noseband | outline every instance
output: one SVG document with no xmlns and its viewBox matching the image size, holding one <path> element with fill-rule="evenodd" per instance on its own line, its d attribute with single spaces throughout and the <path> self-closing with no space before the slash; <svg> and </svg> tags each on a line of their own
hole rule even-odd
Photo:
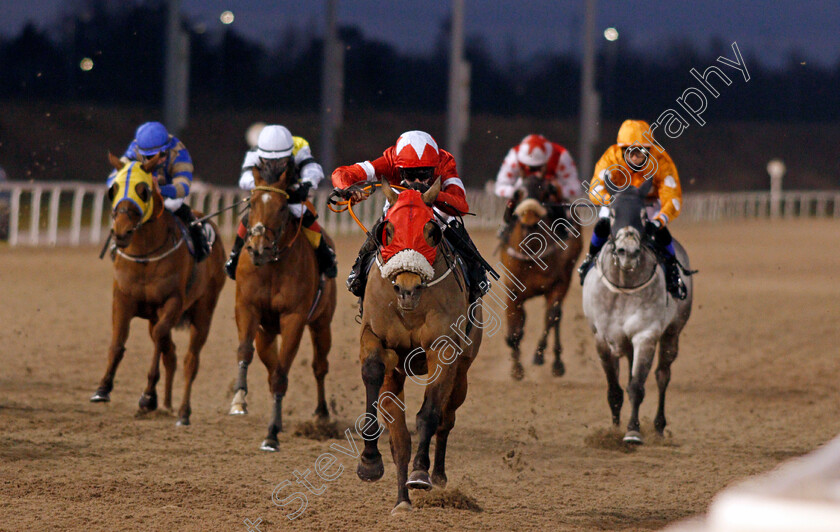
<svg viewBox="0 0 840 532">
<path fill-rule="evenodd" d="M 280 241 L 284 233 L 285 228 L 288 222 L 284 223 L 275 230 L 264 225 L 261 221 L 249 228 L 246 234 L 246 240 L 250 240 L 252 237 L 261 236 L 265 236 L 267 232 L 273 235 L 268 252 L 269 257 L 268 262 L 275 262 L 279 261 L 283 253 L 289 249 L 296 240 L 300 233 L 303 217 L 302 215 L 299 220 L 298 227 L 295 235 L 290 242 L 281 248 Z M 288 199 L 289 195 L 286 191 L 280 188 L 268 186 L 256 186 L 252 191 L 260 191 L 277 193 Z M 288 209 L 288 204 L 283 208 Z"/>
</svg>

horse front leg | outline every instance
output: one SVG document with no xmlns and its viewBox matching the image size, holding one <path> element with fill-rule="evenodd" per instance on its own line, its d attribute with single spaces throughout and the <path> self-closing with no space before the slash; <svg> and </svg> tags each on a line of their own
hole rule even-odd
<svg viewBox="0 0 840 532">
<path fill-rule="evenodd" d="M 441 421 L 436 434 L 436 442 L 434 466 L 431 477 L 432 482 L 436 487 L 445 488 L 447 483 L 447 477 L 445 469 L 446 452 L 449 434 L 455 423 L 456 411 L 463 403 L 466 397 L 468 387 L 467 374 L 468 364 L 460 364 L 457 373 L 450 397 L 443 409 Z"/>
<path fill-rule="evenodd" d="M 386 366 L 386 375 L 378 401 L 378 406 L 389 429 L 389 435 L 390 447 L 397 474 L 396 478 L 398 495 L 396 504 L 391 513 L 396 514 L 412 510 L 407 486 L 408 476 L 408 464 L 410 460 L 411 446 L 411 437 L 406 425 L 404 395 L 403 391 L 405 376 L 391 368 L 389 372 Z"/>
<path fill-rule="evenodd" d="M 654 422 L 655 429 L 660 436 L 664 435 L 664 429 L 666 425 L 665 410 L 665 398 L 666 392 L 671 376 L 671 365 L 676 358 L 678 353 L 678 343 L 679 338 L 678 333 L 670 335 L 666 333 L 660 341 L 659 356 L 656 375 L 659 393 L 659 401 L 657 413 Z"/>
<path fill-rule="evenodd" d="M 150 326 L 150 333 L 155 346 L 152 362 L 149 370 L 147 386 L 139 401 L 139 413 L 144 414 L 156 410 L 158 406 L 158 402 L 156 390 L 156 385 L 160 377 L 160 360 L 164 351 L 169 349 L 171 329 L 175 324 L 180 315 L 182 302 L 179 298 L 171 298 L 165 302 L 163 306 L 158 309 L 156 321 L 152 320 L 154 324 Z"/>
<path fill-rule="evenodd" d="M 656 346 L 656 339 L 648 335 L 637 335 L 633 340 L 633 354 L 630 381 L 628 385 L 628 397 L 631 403 L 631 413 L 624 439 L 625 442 L 641 444 L 643 442 L 640 430 L 639 417 L 639 409 L 645 395 L 645 382 L 651 368 Z"/>
<path fill-rule="evenodd" d="M 596 339 L 596 348 L 608 382 L 608 402 L 611 412 L 613 425 L 617 427 L 620 423 L 620 414 L 624 399 L 623 395 L 623 391 L 619 383 L 619 358 L 613 355 L 609 345 L 601 339 Z"/>
<path fill-rule="evenodd" d="M 275 367 L 270 378 L 270 385 L 273 397 L 273 411 L 272 420 L 269 425 L 267 435 L 261 446 L 261 450 L 273 452 L 278 450 L 279 443 L 277 437 L 278 433 L 282 431 L 282 401 L 287 391 L 288 385 L 288 374 L 299 347 L 305 325 L 305 316 L 297 314 L 284 314 L 280 318 L 281 343 L 278 358 L 278 362 Z"/>
<path fill-rule="evenodd" d="M 522 380 L 524 377 L 524 369 L 521 363 L 520 358 L 521 354 L 520 349 L 520 343 L 524 334 L 525 312 L 523 305 L 524 301 L 518 299 L 506 308 L 506 314 L 508 325 L 508 334 L 506 337 L 506 343 L 512 350 L 512 360 L 511 375 L 514 380 Z"/>
<path fill-rule="evenodd" d="M 442 418 L 443 409 L 452 393 L 456 373 L 455 369 L 440 363 L 437 354 L 430 349 L 426 347 L 429 381 L 426 386 L 424 401 L 422 406 L 416 417 L 416 424 L 418 435 L 418 447 L 413 464 L 413 471 L 409 476 L 407 485 L 411 489 L 417 489 L 430 490 L 433 485 L 428 471 L 430 466 L 429 450 L 431 439 L 438 431 Z"/>
<path fill-rule="evenodd" d="M 216 302 L 215 294 L 209 293 L 195 303 L 190 330 L 190 339 L 188 349 L 184 359 L 184 374 L 185 384 L 183 396 L 176 425 L 185 426 L 190 424 L 191 406 L 191 389 L 198 372 L 200 357 L 200 353 L 208 337 Z"/>
<path fill-rule="evenodd" d="M 237 349 L 237 360 L 238 372 L 234 395 L 228 415 L 243 415 L 247 414 L 246 396 L 248 392 L 247 385 L 247 375 L 248 367 L 254 358 L 254 342 L 259 324 L 256 310 L 237 300 L 235 311 L 235 317 L 239 339 L 239 345 Z"/>
<path fill-rule="evenodd" d="M 549 331 L 553 329 L 554 335 L 554 361 L 552 367 L 552 374 L 557 377 L 562 377 L 565 373 L 565 367 L 561 359 L 562 350 L 562 346 L 560 338 L 560 328 L 562 317 L 562 303 L 565 297 L 569 284 L 562 281 L 547 295 L 546 300 L 545 329 L 543 342 L 541 344 L 544 351 L 545 347 L 545 340 Z"/>
<path fill-rule="evenodd" d="M 332 316 L 325 313 L 323 318 L 308 326 L 313 347 L 313 354 L 312 369 L 316 381 L 317 391 L 317 404 L 314 413 L 315 418 L 320 421 L 326 421 L 330 418 L 325 397 L 325 377 L 329 370 L 328 356 L 331 346 L 332 341 L 330 325 Z"/>
<path fill-rule="evenodd" d="M 129 324 L 136 311 L 136 306 L 133 301 L 122 297 L 115 288 L 112 303 L 112 338 L 108 354 L 108 362 L 105 373 L 96 391 L 90 399 L 91 402 L 109 402 L 116 370 L 125 353 L 125 345 L 129 332 Z"/>
<path fill-rule="evenodd" d="M 381 455 L 378 449 L 378 440 L 382 430 L 378 422 L 376 404 L 385 379 L 386 369 L 383 344 L 366 325 L 360 339 L 360 356 L 362 363 L 361 371 L 366 393 L 366 412 L 363 417 L 364 421 L 361 433 L 365 443 L 357 468 L 357 476 L 364 481 L 371 482 L 379 480 L 384 475 L 384 467 Z"/>
</svg>

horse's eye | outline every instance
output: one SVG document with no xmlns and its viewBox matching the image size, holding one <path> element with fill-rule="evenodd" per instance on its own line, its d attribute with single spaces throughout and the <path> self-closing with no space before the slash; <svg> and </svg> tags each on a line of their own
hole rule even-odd
<svg viewBox="0 0 840 532">
<path fill-rule="evenodd" d="M 623 255 L 627 252 L 626 251 L 625 248 L 618 248 L 617 251 L 618 254 Z"/>
</svg>

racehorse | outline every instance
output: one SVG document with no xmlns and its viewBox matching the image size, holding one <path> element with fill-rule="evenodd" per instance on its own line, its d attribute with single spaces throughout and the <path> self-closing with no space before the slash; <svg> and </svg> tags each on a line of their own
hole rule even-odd
<svg viewBox="0 0 840 532">
<path fill-rule="evenodd" d="M 398 195 L 384 179 L 381 187 L 391 206 L 385 219 L 372 232 L 380 244 L 376 269 L 372 269 L 365 293 L 365 305 L 360 336 L 362 377 L 366 390 L 366 424 L 363 431 L 365 444 L 356 473 L 363 481 L 377 481 L 384 475 L 384 468 L 377 442 L 383 428 L 377 422 L 377 411 L 381 412 L 389 428 L 392 455 L 397 471 L 397 502 L 392 514 L 411 510 L 408 489 L 430 490 L 433 484 L 442 487 L 446 485 L 445 463 L 447 440 L 455 421 L 455 412 L 465 399 L 467 390 L 467 372 L 480 347 L 482 318 L 480 302 L 469 306 L 464 273 L 457 265 L 454 254 L 442 241 L 442 235 L 431 208 L 442 186 L 439 178 L 428 191 L 406 190 Z M 406 376 L 425 385 L 424 402 L 415 419 L 419 442 L 412 473 L 407 475 L 412 441 L 405 423 L 404 386 Z M 429 447 L 433 434 L 436 438 L 434 469 L 430 478 Z M 416 377 L 429 374 L 425 380 Z"/>
<path fill-rule="evenodd" d="M 278 451 L 277 435 L 282 429 L 282 401 L 288 387 L 288 374 L 298 350 L 304 328 L 308 326 L 314 350 L 312 366 L 317 384 L 317 407 L 314 414 L 318 420 L 327 420 L 329 415 L 325 398 L 324 380 L 328 370 L 327 356 L 331 347 L 331 323 L 336 307 L 336 280 L 320 276 L 314 250 L 307 240 L 301 236 L 301 219 L 296 220 L 288 207 L 288 194 L 286 190 L 292 168 L 287 166 L 277 178 L 264 171 L 270 182 L 263 179 L 259 168 L 254 167 L 255 186 L 250 197 L 249 229 L 246 238 L 246 255 L 239 262 L 236 275 L 235 315 L 239 337 L 238 357 L 239 373 L 230 414 L 246 414 L 247 368 L 253 359 L 255 342 L 257 354 L 267 368 L 269 385 L 274 400 L 273 415 L 261 450 Z M 276 337 L 279 333 L 282 339 L 278 353 Z"/>
<path fill-rule="evenodd" d="M 619 384 L 619 358 L 627 356 L 631 373 L 627 389 L 632 408 L 624 442 L 642 443 L 639 422 L 639 408 L 645 394 L 645 381 L 652 367 L 655 350 L 659 344 L 659 355 L 656 377 L 659 390 L 659 404 L 654 422 L 655 430 L 662 436 L 666 424 L 665 411 L 665 395 L 671 372 L 670 367 L 677 356 L 679 336 L 690 315 L 693 291 L 691 276 L 684 276 L 688 296 L 683 300 L 676 300 L 666 290 L 664 274 L 652 249 L 644 242 L 647 217 L 644 200 L 650 185 L 648 181 L 639 189 L 631 186 L 615 195 L 610 207 L 611 236 L 598 257 L 592 272 L 586 276 L 583 288 L 583 310 L 595 334 L 596 346 L 608 383 L 608 399 L 614 425 L 619 426 L 624 394 Z M 690 267 L 686 252 L 677 241 L 672 240 L 677 258 L 685 269 Z"/>
<path fill-rule="evenodd" d="M 557 199 L 546 181 L 538 176 L 531 176 L 524 180 L 524 197 L 513 212 L 515 221 L 506 241 L 501 244 L 501 258 L 503 265 L 514 275 L 506 277 L 507 290 L 512 293 L 515 288 L 513 278 L 526 287 L 506 309 L 508 331 L 506 342 L 512 350 L 512 363 L 511 376 L 520 381 L 524 376 L 524 370 L 520 360 L 520 343 L 523 337 L 525 317 L 524 302 L 534 297 L 543 296 L 546 302 L 544 330 L 540 338 L 533 359 L 534 365 L 542 365 L 550 331 L 554 332 L 554 361 L 551 372 L 558 377 L 566 373 L 561 357 L 560 324 L 562 316 L 562 304 L 571 282 L 575 264 L 582 250 L 582 240 L 579 224 L 565 216 L 564 207 L 552 202 Z M 537 242 L 547 242 L 546 248 L 536 256 L 531 251 Z"/>
<path fill-rule="evenodd" d="M 207 339 L 214 311 L 225 280 L 222 267 L 225 260 L 225 251 L 221 241 L 216 241 L 217 228 L 210 222 L 206 222 L 214 229 L 210 237 L 211 253 L 203 262 L 196 263 L 186 245 L 189 239 L 187 229 L 165 207 L 151 172 L 159 162 L 160 154 L 143 164 L 136 162 L 124 163 L 109 152 L 109 162 L 118 171 L 108 190 L 108 197 L 112 204 L 112 234 L 115 244 L 112 320 L 112 336 L 106 372 L 90 402 L 106 402 L 110 400 L 115 372 L 124 355 L 130 320 L 137 317 L 149 320 L 149 331 L 155 345 L 147 386 L 139 401 L 140 413 L 155 411 L 158 405 L 156 386 L 160 376 L 159 364 L 162 357 L 165 373 L 164 408 L 171 409 L 172 381 L 176 367 L 176 355 L 171 333 L 173 326 L 190 325 L 190 344 L 184 361 L 185 391 L 178 415 L 177 425 L 189 425 L 191 412 L 190 399 L 192 384 L 197 374 L 200 352 Z"/>
</svg>

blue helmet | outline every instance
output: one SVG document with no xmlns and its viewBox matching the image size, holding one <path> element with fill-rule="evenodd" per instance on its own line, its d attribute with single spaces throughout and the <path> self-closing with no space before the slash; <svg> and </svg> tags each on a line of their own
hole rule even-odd
<svg viewBox="0 0 840 532">
<path fill-rule="evenodd" d="M 159 122 L 147 122 L 138 127 L 135 136 L 138 151 L 141 155 L 148 156 L 153 156 L 164 149 L 169 141 L 169 136 L 168 132 L 163 124 Z"/>
</svg>

